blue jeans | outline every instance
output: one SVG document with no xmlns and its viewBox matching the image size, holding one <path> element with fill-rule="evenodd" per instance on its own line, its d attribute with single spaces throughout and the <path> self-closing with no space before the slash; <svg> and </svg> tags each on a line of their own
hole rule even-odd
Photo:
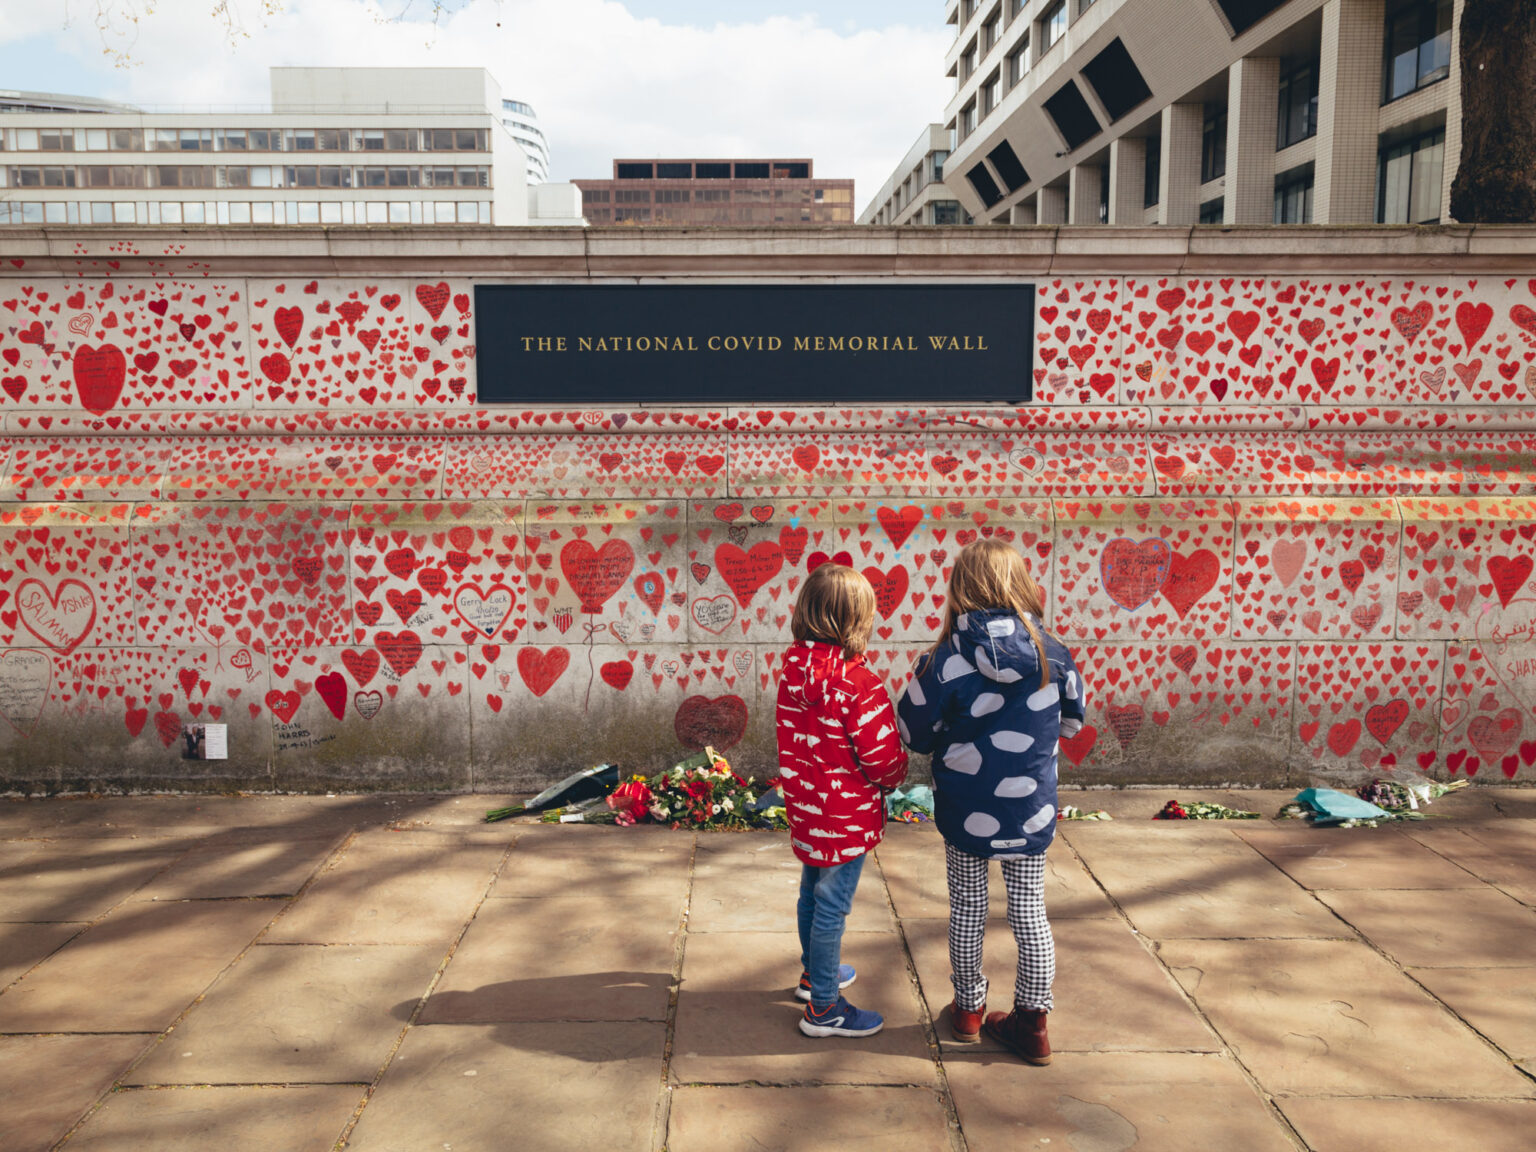
<svg viewBox="0 0 1536 1152">
<path fill-rule="evenodd" d="M 802 877 L 798 903 L 798 928 L 802 951 L 802 966 L 810 975 L 813 1006 L 834 1005 L 839 998 L 838 981 L 842 936 L 867 853 L 830 868 L 802 864 Z"/>
</svg>

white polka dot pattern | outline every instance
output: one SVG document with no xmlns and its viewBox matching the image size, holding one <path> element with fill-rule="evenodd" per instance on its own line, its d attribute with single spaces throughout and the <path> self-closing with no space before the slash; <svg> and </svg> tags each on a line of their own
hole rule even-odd
<svg viewBox="0 0 1536 1152">
<path fill-rule="evenodd" d="M 1018 670 L 1011 667 L 998 668 L 992 662 L 985 647 L 980 646 L 976 647 L 976 665 L 985 676 L 1000 683 L 1014 683 L 1022 679 L 1022 675 Z"/>
<path fill-rule="evenodd" d="M 978 718 L 999 711 L 1004 705 L 1005 701 L 1002 695 L 995 693 L 982 693 L 973 701 L 970 711 L 971 715 Z"/>
<path fill-rule="evenodd" d="M 1039 784 L 1033 777 L 1025 776 L 1004 778 L 996 787 L 994 795 L 1001 797 L 1020 798 L 1034 794 Z"/>
<path fill-rule="evenodd" d="M 960 655 L 956 654 L 951 656 L 946 660 L 941 673 L 941 678 L 946 681 L 956 679 L 973 673 L 976 669 Z"/>
<path fill-rule="evenodd" d="M 1053 707 L 1059 702 L 1060 696 L 1059 690 L 1056 684 L 1052 682 L 1028 696 L 1027 705 L 1031 711 L 1043 711 Z"/>
<path fill-rule="evenodd" d="M 1035 739 L 1026 733 L 1004 730 L 992 734 L 990 740 L 994 747 L 1004 752 L 1019 753 L 1026 751 L 1035 744 Z"/>
<path fill-rule="evenodd" d="M 991 837 L 999 831 L 1000 823 L 994 816 L 983 812 L 975 812 L 966 818 L 964 825 L 965 830 L 973 836 L 984 838 Z"/>
<path fill-rule="evenodd" d="M 982 762 L 982 754 L 972 742 L 951 746 L 944 755 L 944 762 L 947 767 L 954 771 L 968 775 L 975 775 L 980 769 Z"/>
<path fill-rule="evenodd" d="M 914 706 L 921 707 L 927 705 L 927 699 L 916 676 L 910 680 L 906 690 L 906 696 Z"/>
<path fill-rule="evenodd" d="M 1047 804 L 1027 819 L 1023 825 L 1023 830 L 1027 835 L 1032 835 L 1047 827 L 1055 820 L 1056 810 L 1054 806 Z"/>
</svg>

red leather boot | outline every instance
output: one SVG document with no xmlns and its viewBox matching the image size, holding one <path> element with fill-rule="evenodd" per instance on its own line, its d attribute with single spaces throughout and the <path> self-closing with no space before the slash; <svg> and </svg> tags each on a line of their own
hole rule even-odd
<svg viewBox="0 0 1536 1152">
<path fill-rule="evenodd" d="M 987 1016 L 983 1029 L 988 1035 L 1032 1065 L 1048 1065 L 1052 1059 L 1046 1024 L 1047 1011 L 1016 1009 L 1010 1013 L 994 1012 Z"/>
</svg>

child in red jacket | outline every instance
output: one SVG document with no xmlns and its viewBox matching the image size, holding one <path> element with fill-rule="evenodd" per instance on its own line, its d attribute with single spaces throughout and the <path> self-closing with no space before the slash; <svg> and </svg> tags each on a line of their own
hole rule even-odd
<svg viewBox="0 0 1536 1152">
<path fill-rule="evenodd" d="M 880 1014 L 851 1007 L 840 991 L 855 980 L 854 968 L 840 963 L 841 939 L 866 855 L 882 838 L 885 822 L 883 794 L 905 780 L 907 757 L 897 733 L 894 712 L 882 683 L 864 664 L 863 654 L 873 625 L 876 598 L 869 582 L 852 568 L 828 562 L 811 572 L 795 605 L 791 626 L 795 642 L 786 653 L 778 691 L 777 726 L 780 771 L 793 849 L 803 865 L 798 911 L 803 970 L 796 995 L 808 1003 L 799 1026 L 808 1037 L 869 1036 L 884 1026 Z"/>
</svg>

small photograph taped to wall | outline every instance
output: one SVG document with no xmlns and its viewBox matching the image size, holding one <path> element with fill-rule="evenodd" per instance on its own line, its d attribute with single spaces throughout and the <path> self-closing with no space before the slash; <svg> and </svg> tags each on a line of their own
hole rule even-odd
<svg viewBox="0 0 1536 1152">
<path fill-rule="evenodd" d="M 182 727 L 182 758 L 189 760 L 220 760 L 228 758 L 227 743 L 227 724 L 189 724 Z"/>
</svg>

